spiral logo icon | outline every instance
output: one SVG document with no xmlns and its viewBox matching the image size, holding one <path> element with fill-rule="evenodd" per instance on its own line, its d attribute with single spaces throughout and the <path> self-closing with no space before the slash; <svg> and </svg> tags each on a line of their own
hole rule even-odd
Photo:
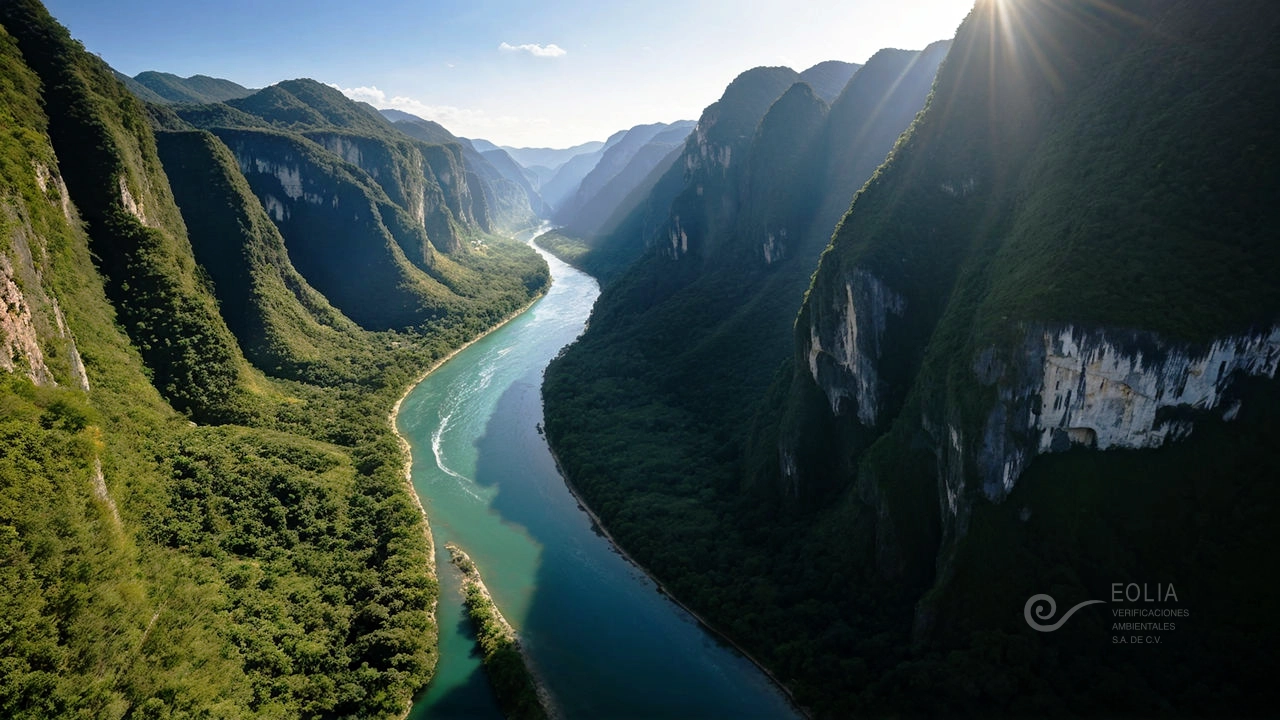
<svg viewBox="0 0 1280 720">
<path fill-rule="evenodd" d="M 1050 596 L 1046 594 L 1037 594 L 1028 599 L 1024 607 L 1024 618 L 1030 627 L 1041 632 L 1051 632 L 1060 628 L 1075 612 L 1088 605 L 1106 602 L 1099 600 L 1090 600 L 1079 603 L 1065 612 L 1057 621 L 1050 624 L 1042 624 L 1036 620 L 1045 621 L 1051 620 L 1057 610 L 1056 601 Z"/>
</svg>

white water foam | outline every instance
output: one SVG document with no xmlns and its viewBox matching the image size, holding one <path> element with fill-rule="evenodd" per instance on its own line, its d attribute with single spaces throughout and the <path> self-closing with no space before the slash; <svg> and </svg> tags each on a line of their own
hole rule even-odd
<svg viewBox="0 0 1280 720">
<path fill-rule="evenodd" d="M 458 481 L 458 487 L 477 501 L 483 502 L 484 500 L 474 489 L 475 482 L 451 468 L 445 463 L 442 448 L 442 437 L 453 416 L 453 411 L 442 416 L 440 423 L 433 433 L 431 442 L 433 455 L 438 468 L 447 475 L 454 478 Z"/>
<path fill-rule="evenodd" d="M 478 375 L 478 380 L 474 389 L 474 393 L 478 393 L 488 388 L 497 370 L 497 363 L 487 365 L 481 369 Z"/>
</svg>

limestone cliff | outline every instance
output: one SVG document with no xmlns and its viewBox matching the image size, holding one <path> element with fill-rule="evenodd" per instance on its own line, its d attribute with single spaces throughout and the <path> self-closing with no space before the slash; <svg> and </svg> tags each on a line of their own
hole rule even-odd
<svg viewBox="0 0 1280 720">
<path fill-rule="evenodd" d="M 812 295 L 809 302 L 808 333 L 800 336 L 800 354 L 807 357 L 810 376 L 826 396 L 834 415 L 853 413 L 863 425 L 873 429 L 880 418 L 879 409 L 884 391 L 879 378 L 879 367 L 883 357 L 882 346 L 889 315 L 901 316 L 905 310 L 905 300 L 868 272 L 856 271 L 844 281 L 842 295 L 839 287 L 834 289 L 835 296 L 826 300 Z"/>
<path fill-rule="evenodd" d="M 770 449 L 777 494 L 849 503 L 830 519 L 863 539 L 854 564 L 917 600 L 913 641 L 967 643 L 957 626 L 978 632 L 997 626 L 964 617 L 1001 600 L 973 583 L 984 560 L 999 568 L 1018 564 L 1010 557 L 1070 557 L 1071 567 L 1110 572 L 1156 562 L 1149 549 L 1173 538 L 1158 532 L 1135 541 L 1122 562 L 1072 532 L 1123 533 L 1114 526 L 1089 524 L 1122 511 L 1102 506 L 1096 486 L 1147 487 L 1157 509 L 1132 517 L 1142 528 L 1165 527 L 1162 514 L 1203 481 L 1183 461 L 1182 445 L 1238 447 L 1231 438 L 1261 432 L 1280 357 L 1280 252 L 1257 234 L 1278 220 L 1268 196 L 1276 175 L 1256 162 L 1280 152 L 1272 125 L 1275 105 L 1260 101 L 1274 64 L 1264 56 L 1280 14 L 1259 4 L 1215 16 L 1182 2 L 1125 2 L 1124 13 L 1091 13 L 1067 1 L 1020 3 L 980 2 L 959 32 L 925 110 L 853 202 L 816 271 L 796 324 L 793 372 Z M 1197 518 L 1203 537 L 1261 537 L 1264 527 Z M 1208 77 L 1219 79 L 1206 97 L 1182 98 L 1175 88 L 1202 87 Z M 1243 487 L 1257 479 L 1245 468 L 1217 480 Z M 1260 468 L 1275 455 L 1266 447 L 1244 446 Z M 1041 515 L 1058 524 L 1052 536 L 1034 535 Z M 1021 594 L 1031 575 L 1005 579 Z M 1203 566 L 1174 565 L 1185 576 L 1197 577 Z M 1020 52 L 1028 46 L 1049 53 L 1038 60 Z M 1070 475 L 1060 468 L 1083 466 L 1092 476 Z M 1245 513 L 1225 500 L 1218 512 Z"/>
<path fill-rule="evenodd" d="M 274 131 L 218 129 L 214 133 L 228 146 L 248 184 L 280 231 L 298 271 L 338 309 L 366 328 L 377 329 L 415 325 L 439 316 L 449 291 L 428 275 L 436 265 L 435 249 L 423 229 L 358 169 L 334 158 L 317 145 L 294 135 Z"/>
</svg>

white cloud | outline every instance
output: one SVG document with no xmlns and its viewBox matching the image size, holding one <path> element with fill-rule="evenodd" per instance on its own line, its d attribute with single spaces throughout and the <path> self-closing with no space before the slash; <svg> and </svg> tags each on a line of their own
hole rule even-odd
<svg viewBox="0 0 1280 720">
<path fill-rule="evenodd" d="M 533 43 L 522 44 L 514 46 L 503 41 L 499 46 L 499 50 L 503 52 L 526 52 L 535 57 L 554 58 L 566 55 L 567 51 L 555 44 L 549 44 L 545 46 Z"/>
<path fill-rule="evenodd" d="M 552 125 L 547 118 L 520 118 L 506 115 L 498 116 L 492 115 L 483 110 L 443 105 L 431 105 L 407 96 L 390 96 L 384 91 L 375 86 L 364 86 L 353 88 L 344 88 L 336 84 L 329 84 L 352 100 L 368 103 L 379 109 L 397 109 L 440 124 L 457 136 L 472 138 L 501 138 L 504 142 L 509 138 L 521 137 L 523 133 L 544 131 Z"/>
</svg>

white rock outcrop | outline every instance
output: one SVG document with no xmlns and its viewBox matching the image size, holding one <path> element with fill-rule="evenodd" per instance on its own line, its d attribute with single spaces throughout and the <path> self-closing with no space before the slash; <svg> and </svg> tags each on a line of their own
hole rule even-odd
<svg viewBox="0 0 1280 720">
<path fill-rule="evenodd" d="M 38 186 L 42 192 L 47 193 L 51 184 L 59 194 L 59 203 L 65 219 L 69 222 L 74 222 L 71 206 L 69 193 L 61 176 L 55 175 L 45 164 L 35 163 L 35 178 Z"/>
<path fill-rule="evenodd" d="M 236 143 L 233 152 L 241 172 L 245 174 L 261 174 L 273 176 L 279 181 L 282 191 L 289 200 L 294 201 L 301 199 L 313 205 L 319 205 L 328 201 L 323 195 L 305 192 L 304 181 L 299 165 L 288 162 L 288 154 L 283 162 L 254 156 L 244 143 Z M 274 213 L 273 218 L 280 219 Z M 336 205 L 336 197 L 332 200 Z"/>
<path fill-rule="evenodd" d="M 118 180 L 119 187 L 122 205 L 125 210 L 135 217 L 145 225 L 147 221 L 146 213 L 144 204 L 140 201 L 136 200 L 129 189 L 125 175 L 121 175 Z"/>
<path fill-rule="evenodd" d="M 878 421 L 880 398 L 880 374 L 878 368 L 881 357 L 883 337 L 889 315 L 901 315 L 905 309 L 905 299 L 867 271 L 856 270 L 846 279 L 843 302 L 837 302 L 828 307 L 814 307 L 811 312 L 807 355 L 811 376 L 826 395 L 833 413 L 840 414 L 844 400 L 851 399 L 856 401 L 858 421 L 871 428 Z"/>
<path fill-rule="evenodd" d="M 1202 354 L 1155 345 L 1154 352 L 1116 346 L 1103 337 L 1079 332 L 1070 326 L 1043 336 L 1045 355 L 1043 379 L 1039 394 L 1041 411 L 1034 426 L 1040 429 L 1038 452 L 1049 452 L 1062 445 L 1063 432 L 1072 444 L 1087 444 L 1099 448 L 1154 448 L 1191 431 L 1189 421 L 1161 421 L 1161 409 L 1183 406 L 1196 410 L 1211 410 L 1218 407 L 1234 373 L 1273 378 L 1280 360 L 1280 325 L 1267 332 L 1218 339 Z"/>
<path fill-rule="evenodd" d="M 47 365 L 39 341 L 30 305 L 16 281 L 13 267 L 8 257 L 0 253 L 0 369 L 11 373 L 21 371 L 37 385 L 56 385 Z"/>
<path fill-rule="evenodd" d="M 688 253 L 688 237 L 687 233 L 682 226 L 679 215 L 673 218 L 673 225 L 668 231 L 668 239 L 671 246 L 669 254 L 672 259 L 679 259 L 680 256 Z"/>
<path fill-rule="evenodd" d="M 785 254 L 785 243 L 788 234 L 786 228 L 781 228 L 776 236 L 773 232 L 767 232 L 765 241 L 762 244 L 762 251 L 764 258 L 766 264 L 770 264 L 783 258 Z"/>
<path fill-rule="evenodd" d="M 288 207 L 273 195 L 268 193 L 263 196 L 262 200 L 264 208 L 273 221 L 278 223 L 289 219 L 291 214 Z"/>
<path fill-rule="evenodd" d="M 71 333 L 60 305 L 55 297 L 50 297 L 49 300 L 52 307 L 59 337 L 67 340 L 69 345 L 69 361 L 72 378 L 80 390 L 90 392 L 90 386 L 85 367 L 74 338 Z"/>
<path fill-rule="evenodd" d="M 980 383 L 984 374 L 999 375 L 998 400 L 987 417 L 981 447 L 975 450 L 984 493 L 995 501 L 1010 493 L 1024 469 L 1036 455 L 1083 446 L 1099 450 L 1156 448 L 1192 434 L 1195 422 L 1212 412 L 1225 421 L 1235 420 L 1244 401 L 1229 394 L 1232 385 L 1239 376 L 1274 378 L 1280 361 L 1280 324 L 1268 330 L 1223 337 L 1199 348 L 1170 342 L 1152 333 L 1081 329 L 1069 325 L 1029 330 L 1019 368 L 978 371 Z"/>
</svg>

